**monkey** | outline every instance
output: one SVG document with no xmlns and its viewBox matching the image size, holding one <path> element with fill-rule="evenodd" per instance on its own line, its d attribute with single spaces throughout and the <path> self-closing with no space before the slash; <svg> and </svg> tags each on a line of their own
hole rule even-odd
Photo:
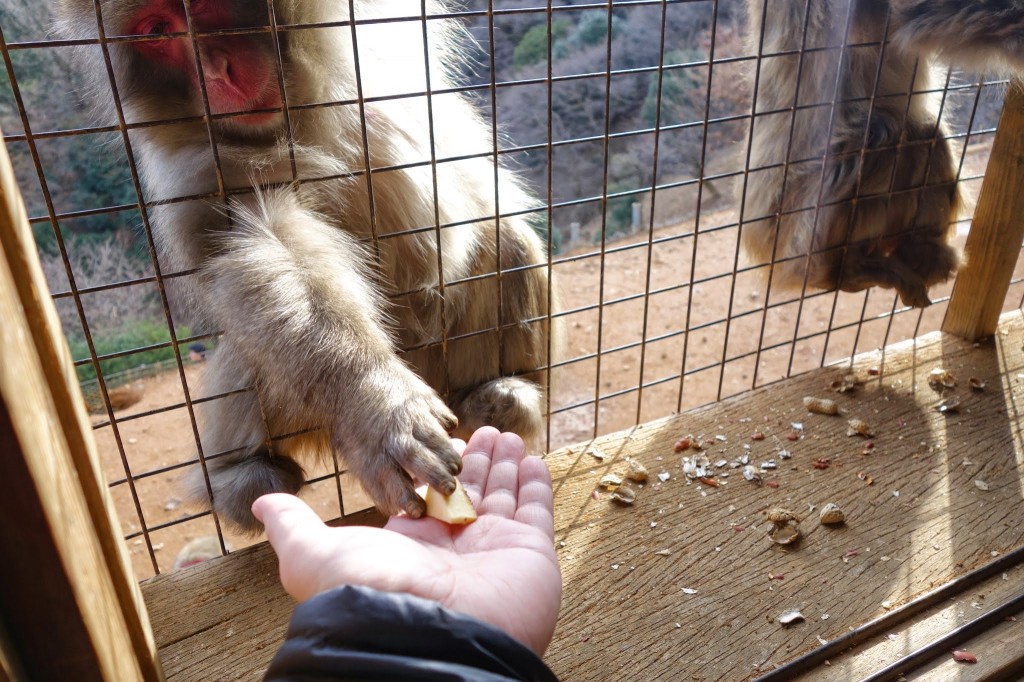
<svg viewBox="0 0 1024 682">
<path fill-rule="evenodd" d="M 750 262 L 768 266 L 771 286 L 786 289 L 812 288 L 855 292 L 874 286 L 895 289 L 904 305 L 923 308 L 931 303 L 927 289 L 950 278 L 961 264 L 961 256 L 951 243 L 963 198 L 957 184 L 957 153 L 941 115 L 941 84 L 931 66 L 933 59 L 990 71 L 994 66 L 1008 72 L 1024 68 L 1024 5 L 1013 0 L 748 0 L 748 45 L 759 60 L 740 241 Z"/>
<path fill-rule="evenodd" d="M 204 501 L 234 527 L 253 534 L 262 530 L 249 508 L 264 493 L 299 491 L 309 457 L 339 457 L 385 515 L 422 516 L 426 505 L 413 488 L 419 481 L 449 495 L 462 462 L 451 441 L 487 424 L 535 441 L 544 425 L 543 371 L 549 356 L 549 303 L 557 298 L 547 274 L 545 245 L 524 216 L 534 204 L 522 181 L 495 156 L 494 132 L 474 101 L 455 87 L 469 37 L 448 12 L 442 1 L 342 0 L 56 0 L 56 35 L 88 44 L 76 48 L 88 78 L 84 88 L 98 119 L 125 121 L 130 158 L 134 158 L 161 271 L 184 274 L 173 279 L 195 328 L 215 330 L 219 340 L 207 356 L 204 383 L 208 400 L 196 401 L 206 473 L 195 465 L 189 483 L 192 500 Z"/>
</svg>

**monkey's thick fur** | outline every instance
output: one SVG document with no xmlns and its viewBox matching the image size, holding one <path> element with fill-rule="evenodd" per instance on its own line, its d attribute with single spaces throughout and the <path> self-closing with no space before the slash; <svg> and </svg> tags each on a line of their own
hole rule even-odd
<svg viewBox="0 0 1024 682">
<path fill-rule="evenodd" d="M 169 203 L 149 210 L 163 272 L 197 271 L 179 279 L 196 324 L 222 333 L 204 376 L 205 396 L 253 388 L 200 404 L 201 438 L 216 511 L 244 531 L 259 531 L 249 506 L 261 493 L 297 491 L 304 483 L 303 456 L 340 456 L 384 513 L 422 514 L 423 502 L 413 491 L 413 477 L 449 493 L 462 462 L 450 443 L 449 432 L 464 437 L 485 423 L 535 439 L 543 427 L 539 370 L 547 364 L 548 279 L 543 244 L 522 217 L 492 218 L 525 210 L 531 202 L 515 177 L 485 154 L 493 148 L 492 131 L 465 95 L 453 94 L 411 97 L 366 101 L 364 132 L 359 99 L 427 91 L 425 33 L 429 44 L 430 89 L 454 87 L 449 68 L 462 58 L 460 28 L 451 20 L 385 22 L 358 27 L 359 80 L 346 1 L 275 0 L 277 25 L 336 23 L 334 27 L 279 32 L 294 145 L 289 147 L 283 123 L 270 133 L 252 134 L 224 119 L 212 126 L 227 191 L 283 182 L 284 188 L 230 194 L 231 198 Z M 218 191 L 207 124 L 198 122 L 132 129 L 130 136 L 148 202 Z M 127 43 L 109 45 L 120 96 L 128 122 L 203 115 L 203 106 L 182 76 L 148 63 Z M 96 38 L 94 0 L 58 0 L 59 32 L 65 38 Z M 115 121 L 111 88 L 98 46 L 80 49 L 94 76 L 87 89 L 105 122 Z M 357 19 L 416 16 L 421 5 L 403 0 L 355 0 Z M 108 35 L 130 35 L 128 21 L 150 2 L 104 0 L 101 4 Z M 266 3 L 208 0 L 223 6 L 267 25 Z M 193 499 L 210 501 L 199 466 L 190 482 Z M 406 166 L 365 176 L 366 154 L 372 167 Z M 276 60 L 268 33 L 262 55 Z M 428 15 L 443 11 L 442 3 L 427 2 Z M 302 109 L 303 105 L 323 102 L 342 103 Z M 400 360 L 396 347 L 413 349 Z"/>
<path fill-rule="evenodd" d="M 1012 0 L 748 0 L 749 43 L 753 52 L 761 55 L 758 89 L 741 242 L 754 264 L 771 263 L 772 287 L 859 290 L 872 286 L 896 288 L 904 304 L 922 307 L 929 305 L 928 288 L 951 277 L 961 261 L 957 251 L 950 243 L 961 197 L 956 184 L 957 154 L 940 119 L 941 95 L 943 80 L 932 74 L 931 58 L 986 70 L 1024 69 L 1024 3 Z"/>
</svg>

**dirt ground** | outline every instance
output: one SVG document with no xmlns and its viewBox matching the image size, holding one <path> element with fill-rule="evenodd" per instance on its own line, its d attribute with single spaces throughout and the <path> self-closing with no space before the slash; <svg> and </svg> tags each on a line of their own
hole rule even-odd
<svg viewBox="0 0 1024 682">
<path fill-rule="evenodd" d="M 550 377 L 551 420 L 547 450 L 625 428 L 738 393 L 826 364 L 939 328 L 946 306 L 940 301 L 923 311 L 908 310 L 892 315 L 895 299 L 891 292 L 877 290 L 855 294 L 812 294 L 800 301 L 797 294 L 772 292 L 766 313 L 766 286 L 757 272 L 735 273 L 737 231 L 732 212 L 703 213 L 695 239 L 690 224 L 641 233 L 609 244 L 586 245 L 558 256 L 553 268 L 562 290 L 566 345 Z M 171 569 L 176 553 L 189 541 L 216 533 L 213 519 L 182 502 L 181 476 L 195 465 L 196 438 L 177 370 L 141 380 L 142 401 L 117 413 L 117 428 L 98 426 L 96 435 L 102 462 L 131 551 L 134 568 L 140 579 Z M 366 508 L 370 503 L 344 473 L 339 486 L 330 470 L 317 470 L 303 495 L 326 520 Z M 183 373 L 192 399 L 201 395 L 202 364 L 187 363 Z M 235 550 L 259 540 L 225 533 L 227 545 Z M 1010 309 L 1020 302 L 1022 285 L 1015 285 L 1007 299 Z M 947 297 L 952 285 L 933 288 L 932 299 Z M 970 164 L 984 168 L 982 152 L 970 155 Z M 692 265 L 697 285 L 689 286 Z M 177 408 L 148 414 L 171 405 Z M 97 426 L 107 418 L 95 417 Z"/>
</svg>

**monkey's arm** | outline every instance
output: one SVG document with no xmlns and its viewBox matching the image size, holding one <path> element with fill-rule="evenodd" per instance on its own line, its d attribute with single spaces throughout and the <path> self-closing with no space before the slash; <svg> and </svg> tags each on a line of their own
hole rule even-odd
<svg viewBox="0 0 1024 682">
<path fill-rule="evenodd" d="M 454 416 L 432 390 L 400 361 L 384 325 L 382 307 L 366 271 L 367 254 L 353 239 L 301 206 L 292 192 L 282 191 L 263 196 L 253 207 L 236 207 L 235 227 L 217 237 L 219 249 L 203 267 L 203 305 L 223 333 L 229 358 L 214 358 L 220 363 L 230 363 L 253 377 L 271 431 L 314 426 L 324 428 L 328 440 L 386 515 L 403 511 L 419 517 L 425 505 L 413 488 L 413 476 L 445 493 L 451 493 L 462 461 L 451 445 L 447 432 L 457 425 Z M 261 457 L 215 460 L 211 475 L 217 508 L 242 525 L 253 526 L 248 507 L 257 495 L 269 492 L 260 471 L 250 473 Z M 253 446 L 253 441 L 229 443 L 238 436 L 218 437 L 217 430 L 238 434 L 240 416 L 225 408 L 207 427 L 213 432 L 203 437 L 223 447 Z M 261 460 L 274 462 L 273 451 Z"/>
<path fill-rule="evenodd" d="M 931 51 L 958 65 L 967 65 L 990 72 L 993 67 L 1019 71 L 1024 70 L 1024 2 L 1018 0 L 892 0 L 894 37 L 910 46 Z"/>
</svg>

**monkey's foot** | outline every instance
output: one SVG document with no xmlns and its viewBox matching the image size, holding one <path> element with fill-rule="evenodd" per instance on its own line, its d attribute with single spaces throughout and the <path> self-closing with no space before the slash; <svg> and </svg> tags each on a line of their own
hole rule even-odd
<svg viewBox="0 0 1024 682">
<path fill-rule="evenodd" d="M 460 426 L 455 435 L 466 440 L 481 426 L 493 426 L 501 430 L 518 434 L 528 443 L 538 438 L 543 430 L 543 403 L 541 390 L 535 383 L 518 377 L 502 377 L 485 383 L 458 395 L 453 402 L 453 408 L 460 419 Z"/>
</svg>

